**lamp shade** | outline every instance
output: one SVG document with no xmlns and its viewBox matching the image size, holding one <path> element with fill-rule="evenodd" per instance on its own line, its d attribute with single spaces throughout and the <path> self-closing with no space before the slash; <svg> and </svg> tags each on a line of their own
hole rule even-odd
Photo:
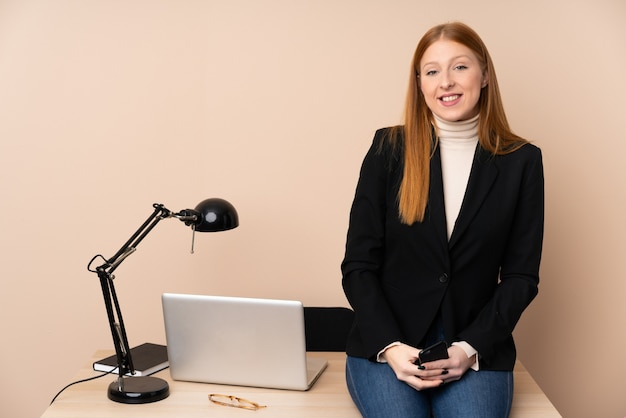
<svg viewBox="0 0 626 418">
<path fill-rule="evenodd" d="M 239 221 L 237 212 L 233 205 L 224 199 L 216 198 L 209 198 L 199 203 L 194 210 L 197 214 L 198 218 L 194 224 L 195 231 L 202 232 L 214 232 L 223 231 L 235 228 L 239 225 Z"/>
</svg>

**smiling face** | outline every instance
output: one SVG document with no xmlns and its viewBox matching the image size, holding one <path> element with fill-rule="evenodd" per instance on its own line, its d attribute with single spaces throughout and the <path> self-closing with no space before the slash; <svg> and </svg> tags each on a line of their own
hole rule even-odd
<svg viewBox="0 0 626 418">
<path fill-rule="evenodd" d="M 488 75 L 483 69 L 475 54 L 468 48 L 462 44 L 444 39 L 440 39 L 429 46 L 424 53 L 419 64 L 419 85 L 427 106 L 436 115 L 442 119 L 450 122 L 467 120 L 477 115 L 479 111 L 478 104 L 482 88 L 486 86 L 488 81 Z"/>
</svg>

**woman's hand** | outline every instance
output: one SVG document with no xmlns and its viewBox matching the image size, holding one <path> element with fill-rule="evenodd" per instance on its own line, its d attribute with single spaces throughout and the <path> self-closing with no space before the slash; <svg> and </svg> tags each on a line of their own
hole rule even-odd
<svg viewBox="0 0 626 418">
<path fill-rule="evenodd" d="M 458 380 L 462 377 L 465 373 L 475 362 L 475 355 L 468 358 L 466 353 L 460 346 L 453 345 L 448 348 L 448 359 L 439 360 L 426 363 L 423 363 L 425 371 L 440 372 L 439 377 L 435 374 L 434 378 L 432 375 L 420 376 L 423 379 L 429 381 L 431 380 L 442 381 L 442 384 Z"/>
<path fill-rule="evenodd" d="M 382 355 L 394 372 L 398 380 L 402 381 L 419 391 L 440 386 L 443 382 L 442 369 L 421 370 L 417 364 L 414 364 L 418 357 L 420 350 L 405 344 L 401 344 L 395 346 L 389 347 Z"/>
<path fill-rule="evenodd" d="M 462 348 L 455 346 L 448 347 L 448 359 L 441 360 L 425 363 L 421 366 L 414 364 L 418 357 L 420 350 L 405 344 L 389 347 L 382 355 L 382 356 L 388 363 L 395 373 L 398 380 L 405 382 L 410 386 L 419 391 L 440 386 L 445 383 L 459 380 L 475 361 L 474 356 L 468 358 L 465 352 Z"/>
</svg>

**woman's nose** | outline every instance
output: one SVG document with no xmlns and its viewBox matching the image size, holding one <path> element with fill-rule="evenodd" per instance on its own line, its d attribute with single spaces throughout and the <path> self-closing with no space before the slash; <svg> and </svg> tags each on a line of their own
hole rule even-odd
<svg viewBox="0 0 626 418">
<path fill-rule="evenodd" d="M 446 73 L 442 73 L 441 83 L 441 87 L 445 89 L 447 89 L 453 86 L 454 84 L 453 78 L 448 74 Z"/>
</svg>

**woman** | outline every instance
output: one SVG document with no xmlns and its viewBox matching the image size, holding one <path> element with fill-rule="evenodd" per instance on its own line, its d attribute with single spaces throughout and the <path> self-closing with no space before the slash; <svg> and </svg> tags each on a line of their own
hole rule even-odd
<svg viewBox="0 0 626 418">
<path fill-rule="evenodd" d="M 513 396 L 513 371 L 516 355 L 512 332 L 522 313 L 537 294 L 543 233 L 543 170 L 540 150 L 511 132 L 504 112 L 492 61 L 480 37 L 464 23 L 450 23 L 431 28 L 419 42 L 413 58 L 404 125 L 377 131 L 372 145 L 364 160 L 350 216 L 345 256 L 342 266 L 344 292 L 357 315 L 348 341 L 346 375 L 351 396 L 364 417 L 507 417 Z M 447 359 L 418 363 L 420 350 L 442 340 L 447 344 Z"/>
</svg>

